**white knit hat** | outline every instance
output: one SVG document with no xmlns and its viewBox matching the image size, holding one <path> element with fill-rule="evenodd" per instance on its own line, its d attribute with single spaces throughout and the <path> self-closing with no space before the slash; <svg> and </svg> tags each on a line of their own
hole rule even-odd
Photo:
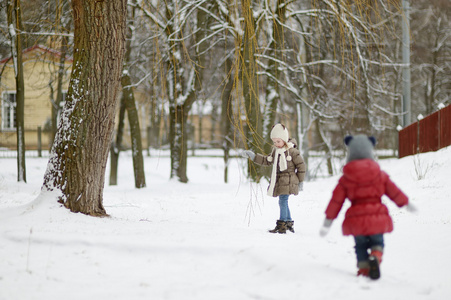
<svg viewBox="0 0 451 300">
<path fill-rule="evenodd" d="M 277 124 L 273 126 L 273 127 L 270 134 L 271 139 L 275 138 L 279 138 L 283 140 L 286 143 L 288 143 L 289 135 L 287 128 L 283 125 L 281 124 Z"/>
</svg>

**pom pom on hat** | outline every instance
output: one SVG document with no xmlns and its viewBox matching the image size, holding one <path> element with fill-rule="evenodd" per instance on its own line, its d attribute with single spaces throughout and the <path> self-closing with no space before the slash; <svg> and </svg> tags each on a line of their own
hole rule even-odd
<svg viewBox="0 0 451 300">
<path fill-rule="evenodd" d="M 273 127 L 270 134 L 271 139 L 275 138 L 279 138 L 283 140 L 286 144 L 288 142 L 289 138 L 289 134 L 287 129 L 284 125 L 280 124 L 277 124 L 273 126 Z"/>
</svg>

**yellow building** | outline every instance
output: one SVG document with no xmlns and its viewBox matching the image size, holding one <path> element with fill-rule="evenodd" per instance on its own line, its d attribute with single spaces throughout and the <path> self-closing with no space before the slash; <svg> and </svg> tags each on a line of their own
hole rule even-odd
<svg viewBox="0 0 451 300">
<path fill-rule="evenodd" d="M 52 101 L 56 98 L 57 90 L 57 76 L 59 68 L 61 53 L 41 45 L 37 45 L 23 51 L 24 84 L 25 92 L 24 114 L 25 139 L 26 149 L 36 149 L 38 142 L 38 128 L 42 128 L 42 145 L 43 149 L 50 149 L 50 130 L 52 106 Z M 0 67 L 4 70 L 1 76 L 0 89 L 1 100 L 0 105 L 1 114 L 0 117 L 0 148 L 16 149 L 16 137 L 15 112 L 16 98 L 16 87 L 13 60 L 10 57 L 0 61 Z M 63 96 L 68 88 L 72 58 L 66 56 L 65 65 L 65 71 L 63 83 Z"/>
<path fill-rule="evenodd" d="M 61 53 L 53 49 L 41 45 L 37 45 L 23 51 L 23 59 L 25 94 L 24 121 L 26 150 L 38 150 L 38 129 L 41 130 L 41 144 L 43 150 L 51 150 L 51 124 L 52 106 L 57 93 L 57 76 L 59 68 Z M 3 71 L 0 80 L 0 94 L 1 98 L 0 105 L 0 149 L 16 150 L 17 146 L 16 126 L 15 124 L 16 86 L 13 61 L 10 57 L 0 61 L 0 67 Z M 167 113 L 162 112 L 155 124 L 160 124 L 159 128 L 153 128 L 149 118 L 153 114 L 148 92 L 136 87 L 135 92 L 136 103 L 139 115 L 143 147 L 159 147 L 167 143 L 167 137 L 169 129 Z M 191 147 L 194 139 L 194 144 L 199 147 L 206 145 L 221 146 L 220 121 L 213 122 L 211 112 L 208 108 L 202 107 L 203 112 L 199 114 L 200 108 L 196 106 L 190 114 L 189 123 L 190 128 L 188 137 Z M 71 69 L 73 61 L 71 57 L 66 57 L 64 71 L 63 95 L 68 89 Z M 131 148 L 131 142 L 128 122 L 126 120 L 122 148 Z M 115 122 L 117 128 L 118 115 Z M 154 130 L 159 131 L 157 135 Z M 157 140 L 152 136 L 157 136 Z"/>
</svg>

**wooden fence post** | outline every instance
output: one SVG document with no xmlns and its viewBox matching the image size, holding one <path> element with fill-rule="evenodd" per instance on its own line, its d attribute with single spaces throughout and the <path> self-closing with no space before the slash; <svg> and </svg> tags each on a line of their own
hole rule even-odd
<svg viewBox="0 0 451 300">
<path fill-rule="evenodd" d="M 37 131 L 38 144 L 37 145 L 38 157 L 42 157 L 42 130 L 41 126 L 38 126 Z"/>
</svg>

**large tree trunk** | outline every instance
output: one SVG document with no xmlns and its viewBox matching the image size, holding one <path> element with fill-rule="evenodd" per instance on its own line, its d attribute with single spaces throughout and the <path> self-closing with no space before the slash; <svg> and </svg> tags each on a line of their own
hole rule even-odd
<svg viewBox="0 0 451 300">
<path fill-rule="evenodd" d="M 23 31 L 22 20 L 22 14 L 20 0 L 9 0 L 7 10 L 8 26 L 9 26 L 8 30 L 10 35 L 12 56 L 15 70 L 16 92 L 16 125 L 17 147 L 17 165 L 18 173 L 17 180 L 26 182 L 25 146 L 24 111 L 24 91 L 25 93 L 22 54 L 22 41 L 21 32 Z"/>
<path fill-rule="evenodd" d="M 74 59 L 69 89 L 61 120 L 52 150 L 44 180 L 44 188 L 48 190 L 55 190 L 60 191 L 60 202 L 72 211 L 97 216 L 105 216 L 106 212 L 103 206 L 103 192 L 105 177 L 105 171 L 109 147 L 112 135 L 125 48 L 126 12 L 126 0 L 95 1 L 81 0 L 73 0 L 72 5 L 74 17 Z"/>
</svg>

